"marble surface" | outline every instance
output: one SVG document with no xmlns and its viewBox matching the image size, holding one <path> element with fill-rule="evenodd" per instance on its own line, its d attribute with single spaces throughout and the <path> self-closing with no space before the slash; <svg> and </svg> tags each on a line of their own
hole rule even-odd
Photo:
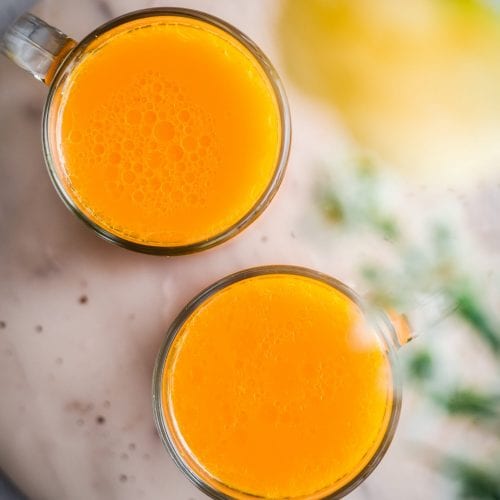
<svg viewBox="0 0 500 500">
<path fill-rule="evenodd" d="M 33 500 L 127 500 L 131 499 L 198 500 L 206 498 L 183 477 L 164 450 L 153 426 L 151 406 L 151 377 L 155 356 L 169 323 L 188 299 L 214 280 L 230 272 L 259 264 L 290 263 L 310 266 L 329 273 L 357 287 L 352 268 L 355 257 L 370 249 L 339 248 L 306 218 L 311 211 L 311 185 L 315 176 L 310 158 L 341 158 L 350 148 L 350 140 L 339 124 L 317 104 L 299 92 L 283 74 L 291 105 L 294 129 L 293 147 L 286 178 L 278 195 L 263 216 L 240 236 L 218 248 L 196 255 L 174 258 L 153 257 L 123 250 L 99 239 L 63 206 L 50 182 L 43 163 L 40 139 L 40 117 L 47 89 L 2 57 L 0 68 L 0 465 Z M 413 456 L 407 437 L 412 433 L 411 397 L 406 401 L 396 440 L 378 469 L 350 498 L 355 499 L 448 499 L 449 485 Z M 161 5 L 157 0 L 44 0 L 33 11 L 77 40 L 104 21 L 131 10 Z M 264 0 L 178 0 L 177 5 L 201 9 L 230 21 L 255 40 L 282 71 L 272 26 L 280 2 Z M 475 229 L 490 242 L 495 228 L 481 226 Z M 443 421 L 433 431 L 438 436 L 447 427 Z M 487 212 L 481 220 L 489 220 L 492 208 L 473 208 Z"/>
</svg>

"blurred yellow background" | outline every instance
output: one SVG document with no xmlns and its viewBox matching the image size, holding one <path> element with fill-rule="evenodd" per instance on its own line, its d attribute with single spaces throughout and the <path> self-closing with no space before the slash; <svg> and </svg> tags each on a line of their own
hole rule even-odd
<svg viewBox="0 0 500 500">
<path fill-rule="evenodd" d="M 336 111 L 360 146 L 376 154 L 391 166 L 426 180 L 459 184 L 495 169 L 500 161 L 500 12 L 491 4 L 477 0 L 286 0 L 279 25 L 286 68 L 302 88 L 319 96 Z"/>
</svg>

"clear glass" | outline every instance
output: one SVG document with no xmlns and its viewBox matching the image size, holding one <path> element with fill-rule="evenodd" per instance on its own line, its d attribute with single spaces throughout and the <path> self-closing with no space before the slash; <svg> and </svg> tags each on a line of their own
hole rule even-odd
<svg viewBox="0 0 500 500">
<path fill-rule="evenodd" d="M 76 45 L 76 42 L 58 30 L 54 28 L 32 14 L 27 13 L 16 20 L 7 30 L 0 40 L 0 51 L 25 70 L 30 72 L 37 79 L 48 85 L 52 82 L 55 74 L 64 59 Z"/>
<path fill-rule="evenodd" d="M 263 52 L 245 35 L 229 24 L 213 16 L 193 10 L 177 8 L 153 8 L 130 13 L 108 22 L 91 33 L 78 44 L 59 31 L 30 14 L 23 16 L 11 27 L 0 48 L 8 57 L 42 81 L 50 85 L 49 94 L 44 108 L 42 134 L 44 156 L 53 184 L 66 206 L 105 240 L 132 250 L 146 253 L 162 255 L 178 255 L 201 251 L 222 243 L 236 235 L 256 219 L 268 205 L 278 189 L 283 178 L 290 149 L 291 135 L 291 120 L 285 91 L 277 73 Z M 63 160 L 56 136 L 56 122 L 62 100 L 63 86 L 88 50 L 99 45 L 114 30 L 125 24 L 162 16 L 173 16 L 195 19 L 209 24 L 225 32 L 241 44 L 250 52 L 262 69 L 271 86 L 278 106 L 281 125 L 280 148 L 273 175 L 264 192 L 249 211 L 238 221 L 221 232 L 204 240 L 185 245 L 171 246 L 164 246 L 134 241 L 113 233 L 102 227 L 79 207 L 68 188 L 62 164 Z"/>
<path fill-rule="evenodd" d="M 201 292 L 185 306 L 169 328 L 158 355 L 153 375 L 153 410 L 155 423 L 162 442 L 177 465 L 190 481 L 211 498 L 219 500 L 237 499 L 237 500 L 262 498 L 239 491 L 216 480 L 197 465 L 183 446 L 181 437 L 171 430 L 175 428 L 163 408 L 163 375 L 168 355 L 176 337 L 185 322 L 198 307 L 214 294 L 236 282 L 252 277 L 273 274 L 290 274 L 308 277 L 322 282 L 341 292 L 356 304 L 366 316 L 370 324 L 381 341 L 390 364 L 392 375 L 392 404 L 391 411 L 384 435 L 378 448 L 361 471 L 347 483 L 338 487 L 332 486 L 311 496 L 294 498 L 288 500 L 304 500 L 337 499 L 342 498 L 358 486 L 375 469 L 387 450 L 395 433 L 401 409 L 401 385 L 396 356 L 397 348 L 410 339 L 410 335 L 399 337 L 392 320 L 384 312 L 372 309 L 351 289 L 334 278 L 307 268 L 291 266 L 265 266 L 244 270 L 223 278 Z"/>
</svg>

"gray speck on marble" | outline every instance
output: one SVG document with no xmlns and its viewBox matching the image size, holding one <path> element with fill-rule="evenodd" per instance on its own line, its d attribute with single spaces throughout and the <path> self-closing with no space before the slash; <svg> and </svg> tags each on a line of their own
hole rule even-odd
<svg viewBox="0 0 500 500">
<path fill-rule="evenodd" d="M 73 400 L 66 404 L 65 409 L 66 411 L 78 413 L 83 414 L 85 414 L 91 411 L 94 407 L 93 403 L 88 403 L 77 400 Z"/>
<path fill-rule="evenodd" d="M 39 278 L 46 278 L 46 277 L 59 274 L 61 272 L 61 268 L 58 263 L 51 258 L 47 256 L 41 263 L 34 267 L 32 271 L 33 275 Z"/>
<path fill-rule="evenodd" d="M 42 109 L 41 105 L 36 102 L 29 101 L 27 102 L 26 102 L 22 108 L 22 110 L 24 114 L 28 119 L 33 120 L 38 122 L 41 120 L 42 110 Z"/>
<path fill-rule="evenodd" d="M 114 16 L 113 12 L 110 5 L 109 4 L 106 0 L 95 0 L 95 4 L 100 14 L 107 20 L 112 19 Z"/>
</svg>

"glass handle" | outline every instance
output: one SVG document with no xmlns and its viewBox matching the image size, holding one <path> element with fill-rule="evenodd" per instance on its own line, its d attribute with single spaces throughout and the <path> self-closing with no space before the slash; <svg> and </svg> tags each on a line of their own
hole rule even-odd
<svg viewBox="0 0 500 500">
<path fill-rule="evenodd" d="M 418 298 L 413 306 L 408 311 L 398 311 L 394 309 L 390 309 L 386 310 L 386 314 L 392 327 L 396 337 L 395 342 L 398 347 L 401 347 L 433 327 L 440 322 L 457 309 L 458 305 L 444 294 L 439 292 L 432 294 L 425 294 Z"/>
<path fill-rule="evenodd" d="M 0 41 L 0 51 L 22 68 L 29 72 L 36 78 L 46 84 L 50 84 L 60 64 L 75 46 L 76 42 L 57 29 L 49 25 L 34 15 L 27 13 L 16 20 L 6 31 Z"/>
</svg>

